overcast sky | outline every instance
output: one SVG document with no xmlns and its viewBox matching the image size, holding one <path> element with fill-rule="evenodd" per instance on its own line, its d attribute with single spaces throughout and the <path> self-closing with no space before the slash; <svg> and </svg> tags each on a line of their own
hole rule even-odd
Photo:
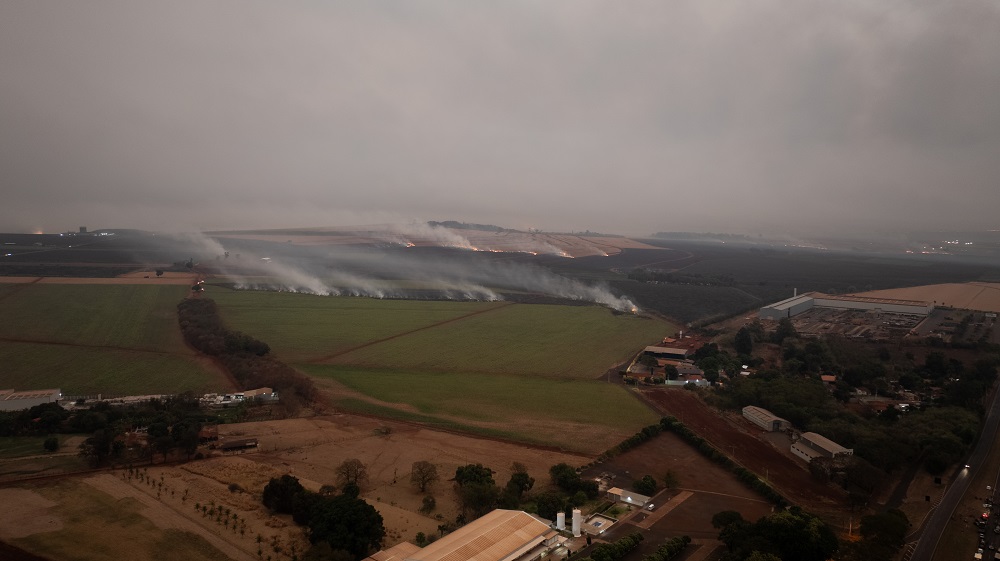
<svg viewBox="0 0 1000 561">
<path fill-rule="evenodd" d="M 1000 228 L 1000 6 L 995 0 L 930 1 L 842 0 L 612 2 L 570 1 L 434 2 L 396 1 L 71 1 L 24 0 L 0 2 L 0 231 L 127 227 L 167 230 L 323 226 L 451 219 L 512 227 L 642 234 L 665 230 L 788 233 L 945 228 Z"/>
</svg>

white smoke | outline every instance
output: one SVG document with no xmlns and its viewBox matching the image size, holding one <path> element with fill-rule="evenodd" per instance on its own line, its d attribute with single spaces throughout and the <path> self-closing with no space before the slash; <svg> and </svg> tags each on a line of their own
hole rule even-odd
<svg viewBox="0 0 1000 561">
<path fill-rule="evenodd" d="M 592 285 L 557 275 L 536 265 L 505 260 L 495 260 L 485 255 L 461 252 L 464 256 L 452 256 L 436 254 L 411 254 L 409 250 L 386 251 L 375 248 L 364 249 L 337 247 L 320 256 L 315 249 L 280 245 L 268 246 L 268 255 L 261 255 L 258 251 L 245 249 L 246 243 L 240 244 L 241 249 L 229 249 L 222 243 L 203 236 L 185 238 L 186 242 L 194 244 L 200 252 L 212 258 L 205 263 L 214 266 L 238 288 L 281 291 L 325 295 L 343 295 L 378 298 L 403 298 L 412 292 L 400 286 L 400 282 L 413 283 L 451 299 L 487 301 L 502 300 L 498 289 L 537 293 L 566 299 L 596 303 L 621 312 L 638 312 L 637 306 L 628 298 L 614 295 L 606 286 Z M 445 229 L 427 226 L 425 231 L 441 236 L 436 243 L 448 240 L 461 250 L 461 237 Z"/>
</svg>

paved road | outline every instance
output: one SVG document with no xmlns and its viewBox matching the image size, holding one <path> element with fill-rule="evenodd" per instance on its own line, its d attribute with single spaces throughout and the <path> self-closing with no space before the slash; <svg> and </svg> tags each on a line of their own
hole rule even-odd
<svg viewBox="0 0 1000 561">
<path fill-rule="evenodd" d="M 941 536 L 977 471 L 981 467 L 995 442 L 1000 422 L 1000 391 L 995 391 L 983 430 L 975 449 L 968 460 L 969 469 L 960 468 L 939 504 L 931 514 L 924 527 L 919 542 L 910 557 L 910 561 L 931 561 Z"/>
</svg>

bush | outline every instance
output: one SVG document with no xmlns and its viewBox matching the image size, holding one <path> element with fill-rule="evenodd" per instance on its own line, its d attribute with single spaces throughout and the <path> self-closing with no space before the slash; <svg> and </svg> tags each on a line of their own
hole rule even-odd
<svg viewBox="0 0 1000 561">
<path fill-rule="evenodd" d="M 56 452 L 59 448 L 60 445 L 58 437 L 51 436 L 45 439 L 43 445 L 44 449 L 48 452 Z"/>
</svg>

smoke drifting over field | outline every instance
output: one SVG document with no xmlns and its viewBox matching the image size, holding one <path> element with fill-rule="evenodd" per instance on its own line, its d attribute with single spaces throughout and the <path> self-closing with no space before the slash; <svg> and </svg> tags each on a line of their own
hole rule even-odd
<svg viewBox="0 0 1000 561">
<path fill-rule="evenodd" d="M 602 305 L 618 311 L 635 312 L 638 307 L 628 298 L 617 296 L 605 287 L 587 284 L 557 275 L 535 264 L 479 253 L 467 239 L 447 229 L 428 227 L 423 229 L 394 232 L 391 242 L 395 247 L 322 246 L 308 247 L 225 239 L 220 240 L 201 236 L 187 239 L 197 247 L 201 266 L 214 269 L 233 280 L 237 288 L 284 291 L 322 295 L 338 295 L 381 298 L 405 298 L 431 294 L 444 299 L 494 301 L 504 299 L 500 291 L 527 292 Z M 423 240 L 432 238 L 441 245 L 453 249 L 415 248 L 410 240 L 416 231 Z"/>
</svg>

